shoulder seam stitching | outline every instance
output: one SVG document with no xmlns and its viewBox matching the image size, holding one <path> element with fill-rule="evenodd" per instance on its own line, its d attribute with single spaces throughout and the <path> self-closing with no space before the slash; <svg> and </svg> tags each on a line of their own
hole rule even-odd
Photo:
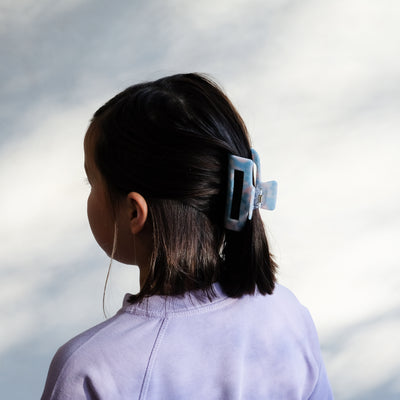
<svg viewBox="0 0 400 400">
<path fill-rule="evenodd" d="M 150 378 L 151 374 L 153 368 L 160 343 L 164 335 L 167 326 L 168 320 L 167 318 L 163 318 L 158 332 L 153 345 L 143 379 L 142 385 L 140 391 L 139 400 L 145 399 L 149 385 Z"/>
</svg>

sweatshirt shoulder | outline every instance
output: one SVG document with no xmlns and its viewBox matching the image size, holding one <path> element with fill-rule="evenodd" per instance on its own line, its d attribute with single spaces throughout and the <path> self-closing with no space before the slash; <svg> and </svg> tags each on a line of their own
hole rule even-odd
<svg viewBox="0 0 400 400">
<path fill-rule="evenodd" d="M 86 368 L 88 363 L 90 363 L 91 357 L 87 357 L 87 353 L 85 349 L 96 336 L 107 330 L 109 326 L 116 322 L 114 317 L 93 327 L 74 337 L 59 348 L 55 354 L 50 365 L 42 399 L 49 399 L 53 397 L 54 392 L 67 392 L 64 386 L 69 386 L 76 377 L 83 376 L 82 372 Z M 63 377 L 69 377 L 66 379 Z"/>
<path fill-rule="evenodd" d="M 292 291 L 286 287 L 280 284 L 276 284 L 274 291 L 272 295 L 273 296 L 280 298 L 297 305 L 302 306 L 302 305 L 298 299 Z"/>
<path fill-rule="evenodd" d="M 293 292 L 284 286 L 280 284 L 276 284 L 274 291 L 271 295 L 259 296 L 258 297 L 262 303 L 272 311 L 272 310 L 278 313 L 288 313 L 286 312 L 292 313 L 303 314 L 308 312 L 305 306 L 301 303 Z"/>
<path fill-rule="evenodd" d="M 42 399 L 60 399 L 117 398 L 114 391 L 119 390 L 116 381 L 126 379 L 128 383 L 130 374 L 137 370 L 138 376 L 142 375 L 161 324 L 163 320 L 156 318 L 149 318 L 139 315 L 132 315 L 121 310 L 115 316 L 93 327 L 70 340 L 58 349 L 52 361 L 50 366 Z M 86 396 L 89 390 L 102 391 L 103 396 Z M 140 353 L 143 357 L 136 357 Z M 134 384 L 129 383 L 129 388 Z"/>
<path fill-rule="evenodd" d="M 93 338 L 99 336 L 110 328 L 116 322 L 114 317 L 97 325 L 79 334 L 71 339 L 58 349 L 54 357 L 55 360 L 61 362 L 65 363 L 72 355 L 76 355 L 80 348 L 84 347 L 90 343 Z"/>
</svg>

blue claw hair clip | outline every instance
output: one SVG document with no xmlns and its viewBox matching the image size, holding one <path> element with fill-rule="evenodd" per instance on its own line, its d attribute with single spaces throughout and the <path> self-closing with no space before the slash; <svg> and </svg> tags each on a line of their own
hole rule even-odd
<svg viewBox="0 0 400 400">
<path fill-rule="evenodd" d="M 244 226 L 247 219 L 252 220 L 253 210 L 260 208 L 271 210 L 275 209 L 277 192 L 277 181 L 261 182 L 260 160 L 256 151 L 252 148 L 252 154 L 253 160 L 231 155 L 229 156 L 228 171 L 228 177 L 227 200 L 225 214 L 225 228 L 234 231 L 240 231 Z"/>
</svg>

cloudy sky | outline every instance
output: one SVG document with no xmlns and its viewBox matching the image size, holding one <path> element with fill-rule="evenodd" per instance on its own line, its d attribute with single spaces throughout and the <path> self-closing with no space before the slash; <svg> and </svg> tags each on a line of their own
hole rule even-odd
<svg viewBox="0 0 400 400">
<path fill-rule="evenodd" d="M 59 346 L 78 333 L 103 319 L 101 302 L 104 281 L 109 260 L 96 245 L 86 221 L 87 186 L 84 182 L 82 140 L 92 113 L 110 97 L 133 83 L 179 72 L 208 72 L 221 84 L 243 117 L 262 160 L 262 177 L 279 181 L 278 209 L 263 214 L 274 253 L 280 266 L 279 281 L 290 288 L 311 311 L 318 329 L 326 366 L 337 399 L 394 399 L 400 396 L 400 267 L 399 243 L 400 237 L 400 112 L 400 3 L 395 0 L 233 0 L 213 1 L 156 0 L 145 1 L 68 0 L 60 3 L 48 0 L 0 0 L 0 97 L 0 239 L 0 390 L 7 399 L 39 398 L 51 358 Z M 124 293 L 137 291 L 137 269 L 114 263 L 106 303 L 110 316 L 118 309 Z"/>
</svg>

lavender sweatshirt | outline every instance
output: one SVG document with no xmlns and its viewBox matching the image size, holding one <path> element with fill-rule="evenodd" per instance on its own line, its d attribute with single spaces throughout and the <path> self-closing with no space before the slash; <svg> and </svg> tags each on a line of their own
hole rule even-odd
<svg viewBox="0 0 400 400">
<path fill-rule="evenodd" d="M 217 283 L 214 288 L 218 296 L 211 301 L 198 299 L 191 292 L 182 297 L 152 296 L 140 304 L 130 305 L 125 301 L 121 310 L 112 318 L 94 327 L 74 338 L 59 349 L 51 363 L 42 399 L 108 399 L 167 399 L 180 400 L 253 399 L 284 400 L 307 399 L 324 400 L 333 398 L 322 359 L 316 330 L 308 312 L 288 289 L 278 285 L 273 295 L 262 296 L 258 294 L 237 299 L 226 297 Z"/>
</svg>

